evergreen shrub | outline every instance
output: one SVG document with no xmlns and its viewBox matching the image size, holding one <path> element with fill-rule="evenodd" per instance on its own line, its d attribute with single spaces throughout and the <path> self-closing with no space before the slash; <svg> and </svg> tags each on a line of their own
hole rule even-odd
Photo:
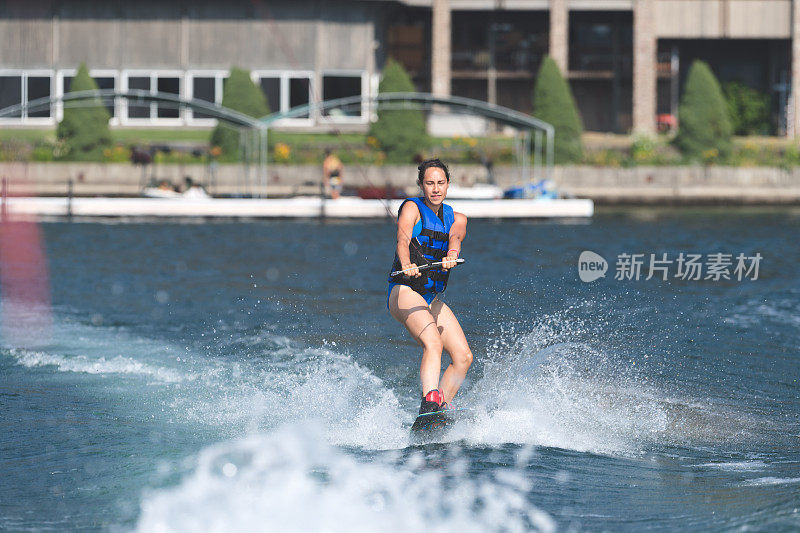
<svg viewBox="0 0 800 533">
<path fill-rule="evenodd" d="M 252 81 L 249 71 L 234 66 L 224 84 L 222 106 L 237 111 L 254 118 L 260 118 L 270 113 L 266 98 L 262 90 Z M 220 121 L 212 132 L 210 141 L 212 146 L 216 146 L 220 148 L 222 154 L 230 158 L 238 155 L 240 148 L 240 131 L 238 127 Z"/>
<path fill-rule="evenodd" d="M 708 65 L 704 61 L 696 60 L 690 68 L 683 94 L 679 107 L 679 128 L 674 142 L 684 156 L 691 160 L 698 160 L 709 163 L 727 159 L 732 154 L 732 137 L 733 131 L 728 113 L 728 108 L 718 81 Z"/>
<path fill-rule="evenodd" d="M 386 155 L 386 161 L 390 163 L 406 163 L 410 162 L 424 151 L 428 142 L 425 120 L 422 110 L 411 109 L 407 110 L 379 110 L 377 120 L 371 125 L 369 135 L 375 138 L 379 147 Z M 381 94 L 400 92 L 414 92 L 415 88 L 410 77 L 401 64 L 389 57 L 385 66 L 379 88 Z"/>
<path fill-rule="evenodd" d="M 64 107 L 63 118 L 56 128 L 56 136 L 63 147 L 61 158 L 81 161 L 96 160 L 102 156 L 103 150 L 109 148 L 112 142 L 109 124 L 110 115 L 100 99 L 92 100 L 93 105 L 77 107 Z M 70 92 L 98 90 L 97 84 L 90 76 L 87 66 L 82 63 L 71 83 Z"/>
<path fill-rule="evenodd" d="M 558 66 L 550 56 L 546 56 L 543 60 L 537 76 L 533 97 L 533 116 L 552 125 L 555 129 L 554 150 L 555 164 L 572 163 L 582 161 L 582 147 L 581 136 L 583 129 L 582 123 L 571 89 L 559 70 Z"/>
</svg>

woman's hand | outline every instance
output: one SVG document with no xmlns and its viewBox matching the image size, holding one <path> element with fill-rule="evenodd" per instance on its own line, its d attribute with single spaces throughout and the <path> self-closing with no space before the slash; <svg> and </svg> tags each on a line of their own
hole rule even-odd
<svg viewBox="0 0 800 533">
<path fill-rule="evenodd" d="M 415 263 L 410 263 L 401 265 L 401 270 L 405 271 L 403 275 L 416 278 L 421 276 L 420 270 L 419 272 L 418 267 Z"/>
<path fill-rule="evenodd" d="M 449 270 L 457 265 L 456 261 L 458 257 L 458 253 L 452 250 L 446 257 L 442 259 L 442 270 Z"/>
</svg>

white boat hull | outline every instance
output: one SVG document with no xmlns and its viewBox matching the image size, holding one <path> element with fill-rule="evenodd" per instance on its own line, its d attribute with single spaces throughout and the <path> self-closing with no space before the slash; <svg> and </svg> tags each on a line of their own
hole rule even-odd
<svg viewBox="0 0 800 533">
<path fill-rule="evenodd" d="M 46 216 L 113 217 L 182 217 L 315 218 L 322 216 L 332 218 L 381 218 L 396 214 L 402 200 L 368 200 L 350 197 L 324 201 L 317 197 L 300 197 L 285 199 L 230 199 L 200 198 L 196 199 L 180 198 L 74 198 L 70 200 L 63 197 L 15 197 L 6 199 L 6 213 Z M 592 199 L 525 199 L 463 200 L 457 199 L 446 202 L 456 210 L 472 218 L 541 218 L 564 217 L 592 217 L 594 209 Z"/>
</svg>

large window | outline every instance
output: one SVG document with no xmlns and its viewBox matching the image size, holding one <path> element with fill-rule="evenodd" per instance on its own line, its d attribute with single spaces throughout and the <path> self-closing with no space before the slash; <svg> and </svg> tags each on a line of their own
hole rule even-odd
<svg viewBox="0 0 800 533">
<path fill-rule="evenodd" d="M 147 119 L 151 117 L 153 104 L 147 101 L 139 101 L 131 99 L 127 99 L 127 117 L 130 119 Z M 128 78 L 128 90 L 141 90 L 151 92 L 151 80 L 150 76 L 133 76 Z"/>
<path fill-rule="evenodd" d="M 0 78 L 0 109 L 4 109 L 14 105 L 18 105 L 22 103 L 22 75 L 2 75 Z M 22 118 L 22 110 L 18 110 L 12 114 L 3 116 L 2 118 Z"/>
<path fill-rule="evenodd" d="M 164 93 L 180 97 L 180 77 L 156 77 L 156 85 L 158 93 Z M 157 114 L 158 118 L 172 118 L 176 119 L 180 117 L 180 108 L 173 104 L 158 103 L 157 106 Z"/>
<path fill-rule="evenodd" d="M 616 76 L 630 76 L 632 71 L 633 43 L 633 19 L 631 12 L 589 12 L 571 11 L 569 22 L 569 71 L 595 72 L 602 71 L 612 73 Z"/>
<path fill-rule="evenodd" d="M 216 77 L 196 76 L 192 78 L 192 99 L 201 100 L 213 104 L 217 104 L 217 82 Z M 193 111 L 192 114 L 193 118 L 198 119 L 212 118 L 208 115 L 198 111 Z"/>
<path fill-rule="evenodd" d="M 254 76 L 266 97 L 270 113 L 285 112 L 292 108 L 309 104 L 311 100 L 312 74 L 303 72 L 260 72 L 256 71 Z M 298 123 L 307 123 L 310 115 L 306 112 L 285 120 L 285 124 Z"/>
<path fill-rule="evenodd" d="M 27 81 L 27 101 L 30 102 L 41 99 L 50 98 L 51 94 L 51 86 L 52 76 L 28 76 Z M 47 118 L 51 116 L 51 108 L 53 107 L 48 105 L 46 108 L 40 108 L 37 110 L 28 110 L 28 117 L 34 117 Z"/>
<path fill-rule="evenodd" d="M 360 97 L 362 94 L 362 77 L 360 74 L 356 75 L 347 75 L 325 74 L 323 77 L 323 100 L 328 100 L 355 97 Z M 325 110 L 324 114 L 333 117 L 362 117 L 362 104 L 359 102 L 354 104 Z"/>
<path fill-rule="evenodd" d="M 156 92 L 170 94 L 180 98 L 183 74 L 176 72 L 129 72 L 125 77 L 128 90 L 142 90 L 154 95 Z M 127 119 L 136 121 L 167 122 L 178 122 L 181 117 L 181 111 L 177 103 L 140 101 L 127 99 Z"/>
<path fill-rule="evenodd" d="M 289 80 L 289 109 L 301 106 L 308 105 L 310 101 L 310 78 L 304 77 L 291 77 Z M 307 113 L 298 116 L 298 118 L 306 118 L 310 115 Z"/>
<path fill-rule="evenodd" d="M 530 12 L 507 10 L 498 10 L 488 14 L 484 11 L 459 11 L 452 14 L 452 47 L 451 64 L 455 77 L 474 79 L 485 79 L 485 72 L 493 66 L 501 74 L 505 73 L 508 79 L 526 77 L 531 79 L 538 70 L 542 58 L 548 51 L 548 17 L 546 11 Z"/>
<path fill-rule="evenodd" d="M 0 109 L 33 102 L 37 100 L 50 98 L 52 94 L 53 76 L 50 71 L 24 71 L 20 72 L 8 71 L 0 71 Z M 18 109 L 12 113 L 3 115 L 0 120 L 16 122 L 52 122 L 52 105 L 45 103 L 44 107 L 38 107 L 34 109 Z"/>
<path fill-rule="evenodd" d="M 187 94 L 191 99 L 204 101 L 214 105 L 220 105 L 222 100 L 223 88 L 223 84 L 228 74 L 224 71 L 195 71 L 187 73 Z M 192 110 L 186 114 L 194 121 L 207 124 L 214 118 L 210 115 L 198 110 Z"/>
<path fill-rule="evenodd" d="M 270 113 L 276 112 L 281 110 L 281 79 L 278 77 L 264 77 L 260 79 L 260 85 L 263 93 L 265 94 Z"/>
<path fill-rule="evenodd" d="M 115 90 L 117 87 L 117 74 L 113 71 L 90 71 L 90 75 L 97 85 L 99 90 Z M 72 80 L 74 79 L 75 71 L 62 71 L 62 83 L 61 94 L 67 94 L 71 89 Z M 112 119 L 118 116 L 114 101 L 108 99 L 104 104 Z"/>
</svg>

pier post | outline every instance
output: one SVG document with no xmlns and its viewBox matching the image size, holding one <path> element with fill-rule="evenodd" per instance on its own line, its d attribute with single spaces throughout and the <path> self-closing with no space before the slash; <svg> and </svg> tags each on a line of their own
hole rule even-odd
<svg viewBox="0 0 800 533">
<path fill-rule="evenodd" d="M 549 11 L 550 18 L 549 41 L 549 54 L 556 63 L 564 76 L 568 78 L 569 38 L 569 8 L 567 0 L 551 0 Z"/>
<path fill-rule="evenodd" d="M 321 176 L 320 181 L 320 214 L 319 216 L 320 220 L 324 220 L 326 216 L 325 210 L 326 204 L 326 196 L 325 183 L 324 176 Z"/>
<path fill-rule="evenodd" d="M 656 4 L 655 0 L 635 0 L 633 14 L 634 18 L 633 37 L 634 42 L 633 73 L 633 132 L 653 136 L 656 132 L 657 73 L 657 38 L 655 33 L 656 25 L 655 14 Z"/>
<path fill-rule="evenodd" d="M 66 213 L 69 220 L 71 221 L 72 217 L 72 210 L 73 188 L 73 181 L 70 177 L 67 182 L 67 208 Z"/>
</svg>

